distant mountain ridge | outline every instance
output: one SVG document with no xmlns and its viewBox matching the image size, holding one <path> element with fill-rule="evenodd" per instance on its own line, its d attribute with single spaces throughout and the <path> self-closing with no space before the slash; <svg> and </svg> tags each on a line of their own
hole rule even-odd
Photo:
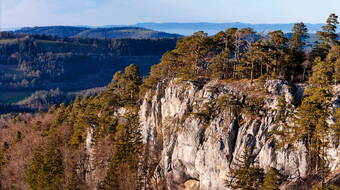
<svg viewBox="0 0 340 190">
<path fill-rule="evenodd" d="M 94 26 L 56 26 L 34 27 L 27 27 L 15 30 L 16 33 L 55 35 L 53 36 L 68 37 L 93 38 L 103 39 L 124 38 L 145 39 L 149 38 L 153 39 L 158 38 L 177 38 L 190 35 L 198 31 L 204 31 L 211 35 L 213 35 L 221 31 L 224 31 L 229 28 L 245 28 L 249 27 L 260 33 L 262 32 L 266 33 L 271 31 L 280 30 L 286 33 L 290 33 L 293 27 L 294 23 L 280 24 L 254 24 L 237 22 L 223 23 L 196 22 L 194 23 L 178 23 L 174 22 L 164 23 L 147 22 L 143 23 L 139 23 L 132 25 L 109 25 L 92 27 Z M 324 24 L 315 24 L 305 23 L 308 29 L 310 34 L 314 34 L 321 29 Z"/>
<path fill-rule="evenodd" d="M 219 32 L 219 31 L 223 31 L 228 28 L 245 28 L 249 27 L 252 28 L 258 32 L 267 32 L 277 30 L 281 30 L 286 33 L 288 33 L 292 30 L 294 23 L 282 24 L 255 24 L 235 22 L 225 23 L 210 23 L 206 22 L 188 23 L 175 23 L 177 22 L 161 23 L 148 22 L 144 23 L 139 23 L 131 26 L 142 27 L 166 32 L 182 34 L 183 35 L 189 35 L 197 31 L 202 30 L 212 35 Z M 324 24 L 312 24 L 306 23 L 307 28 L 309 29 L 309 33 L 315 33 L 320 30 Z"/>
<path fill-rule="evenodd" d="M 105 27 L 95 28 L 89 27 L 67 26 L 48 26 L 44 27 L 26 27 L 15 31 L 15 33 L 27 34 L 38 35 L 47 35 L 63 37 L 80 38 L 108 39 L 126 38 L 139 39 L 147 39 L 170 38 L 177 38 L 182 37 L 181 35 L 162 32 L 157 31 L 140 27 Z"/>
</svg>

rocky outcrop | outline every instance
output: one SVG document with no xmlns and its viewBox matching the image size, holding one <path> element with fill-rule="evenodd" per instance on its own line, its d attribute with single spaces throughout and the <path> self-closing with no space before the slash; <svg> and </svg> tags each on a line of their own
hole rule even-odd
<svg viewBox="0 0 340 190">
<path fill-rule="evenodd" d="M 85 181 L 88 188 L 93 189 L 97 189 L 97 185 L 99 182 L 99 180 L 96 174 L 96 169 L 95 164 L 96 160 L 95 151 L 94 132 L 94 127 L 90 127 L 87 132 L 87 135 L 85 141 L 85 160 L 84 164 L 85 174 Z"/>
<path fill-rule="evenodd" d="M 224 182 L 231 168 L 235 167 L 235 160 L 241 156 L 246 145 L 250 149 L 252 154 L 262 168 L 275 167 L 288 176 L 292 180 L 305 177 L 309 170 L 309 166 L 306 149 L 303 144 L 297 144 L 294 150 L 285 147 L 278 150 L 275 146 L 276 139 L 271 137 L 271 132 L 279 127 L 277 120 L 279 98 L 284 95 L 288 112 L 294 112 L 293 100 L 302 96 L 304 87 L 297 85 L 293 87 L 280 80 L 267 81 L 262 90 L 251 87 L 249 83 L 239 84 L 222 84 L 214 81 L 204 85 L 198 85 L 190 82 L 182 83 L 178 81 L 172 81 L 165 87 L 160 83 L 154 93 L 147 93 L 140 110 L 140 120 L 144 141 L 148 143 L 160 159 L 154 175 L 157 182 L 166 181 L 167 189 L 187 189 L 191 186 L 200 189 L 225 189 Z M 340 154 L 338 149 L 334 147 L 329 149 L 330 165 L 333 170 L 339 167 Z M 249 106 L 249 109 L 245 108 L 235 112 L 231 102 L 237 101 Z M 254 111 L 253 103 L 259 100 L 263 101 L 259 110 Z M 333 102 L 338 102 L 340 97 L 336 96 Z"/>
</svg>

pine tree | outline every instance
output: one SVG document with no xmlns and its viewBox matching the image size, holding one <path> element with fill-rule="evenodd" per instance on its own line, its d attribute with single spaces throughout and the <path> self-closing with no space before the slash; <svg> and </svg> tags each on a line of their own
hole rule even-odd
<svg viewBox="0 0 340 190">
<path fill-rule="evenodd" d="M 306 96 L 299 107 L 296 114 L 296 118 L 294 126 L 292 126 L 293 131 L 290 135 L 291 142 L 302 141 L 306 146 L 308 150 L 309 158 L 312 163 L 312 167 L 314 168 L 316 172 L 322 172 L 325 168 L 325 164 L 324 160 L 325 154 L 324 150 L 328 146 L 329 142 L 328 137 L 329 131 L 329 127 L 326 122 L 328 116 L 328 112 L 330 96 L 330 86 L 332 82 L 332 67 L 327 67 L 325 62 L 319 58 L 316 60 L 316 64 L 313 68 L 313 74 L 309 81 L 309 86 L 305 91 Z"/>
<path fill-rule="evenodd" d="M 212 76 L 213 78 L 222 79 L 227 79 L 232 77 L 233 67 L 232 69 L 232 64 L 229 59 L 230 55 L 230 52 L 227 50 L 223 50 L 220 54 L 216 55 L 210 62 L 209 68 Z"/>
<path fill-rule="evenodd" d="M 292 33 L 292 37 L 290 40 L 290 50 L 289 54 L 291 54 L 291 60 L 289 65 L 288 63 L 288 66 L 287 71 L 288 69 L 287 75 L 290 77 L 289 80 L 293 81 L 297 78 L 295 77 L 301 75 L 301 71 L 305 71 L 306 67 L 304 67 L 303 63 L 307 63 L 309 62 L 304 62 L 305 60 L 305 53 L 304 48 L 306 44 L 305 41 L 309 36 L 308 34 L 308 30 L 305 24 L 301 22 L 302 23 L 296 23 L 293 28 Z M 304 76 L 302 76 L 302 80 L 304 80 Z"/>
<path fill-rule="evenodd" d="M 269 55 L 271 61 L 269 65 L 267 65 L 267 73 L 269 73 L 268 68 L 269 67 L 272 71 L 271 70 L 272 75 L 274 78 L 279 77 L 285 78 L 289 76 L 291 71 L 290 68 L 294 67 L 291 65 L 289 65 L 293 62 L 291 60 L 292 58 L 288 51 L 288 40 L 285 36 L 283 32 L 279 30 L 280 31 L 275 31 L 268 33 L 269 37 L 269 41 L 268 42 L 270 47 L 269 51 L 265 52 Z"/>
<path fill-rule="evenodd" d="M 226 177 L 228 178 L 225 182 L 226 187 L 238 190 L 238 189 L 243 190 L 257 190 L 261 187 L 263 180 L 264 173 L 262 169 L 256 166 L 256 164 L 251 157 L 249 153 L 249 151 L 247 147 L 245 147 L 243 153 L 241 157 L 236 159 L 236 164 L 235 162 L 236 167 L 235 169 L 231 169 L 231 173 Z"/>
<path fill-rule="evenodd" d="M 340 137 L 340 108 L 337 108 L 335 112 L 335 120 L 336 120 L 334 125 L 332 126 L 331 127 L 332 133 L 334 137 Z M 340 144 L 340 139 L 338 138 L 336 139 L 335 140 L 335 146 L 339 146 Z"/>
<path fill-rule="evenodd" d="M 323 59 L 327 54 L 329 50 L 330 50 L 332 46 L 337 44 L 338 43 L 337 38 L 338 36 L 336 32 L 337 30 L 337 25 L 339 24 L 338 20 L 338 16 L 334 14 L 330 14 L 330 15 L 327 20 L 325 25 L 322 27 L 322 31 L 317 32 L 317 36 L 318 34 L 320 41 L 321 39 L 321 43 L 317 48 L 317 52 L 319 52 L 319 57 L 320 55 Z"/>
<path fill-rule="evenodd" d="M 316 58 L 314 62 L 313 71 L 313 73 L 309 80 L 309 84 L 314 87 L 321 88 L 329 89 L 331 84 L 332 84 L 334 72 L 334 68 L 332 65 L 327 62 L 321 60 L 320 58 Z"/>
<path fill-rule="evenodd" d="M 248 50 L 245 55 L 245 60 L 244 58 L 245 63 L 249 68 L 250 74 L 247 76 L 250 76 L 251 81 L 263 75 L 264 73 L 264 68 L 266 65 L 268 69 L 271 62 L 271 59 L 267 51 L 268 50 L 263 41 L 259 40 L 250 46 Z"/>
<path fill-rule="evenodd" d="M 263 186 L 262 186 L 261 190 L 279 190 L 279 188 L 281 180 L 281 176 L 278 170 L 274 168 L 270 168 L 266 174 L 264 180 Z"/>
<path fill-rule="evenodd" d="M 139 184 L 138 177 L 138 171 L 140 163 L 140 159 L 142 147 L 141 136 L 139 129 L 138 120 L 138 115 L 135 113 L 127 113 L 126 118 L 127 120 L 125 124 L 120 123 L 117 127 L 117 131 L 115 135 L 114 155 L 110 163 L 108 171 L 106 177 L 100 185 L 99 189 L 104 190 L 119 190 L 138 189 Z"/>
<path fill-rule="evenodd" d="M 324 26 L 322 28 L 326 35 L 320 37 L 325 37 L 320 39 L 325 41 L 322 41 L 330 46 L 335 45 L 337 42 L 337 38 L 338 36 L 336 32 L 337 28 L 338 23 L 339 24 L 338 20 L 338 16 L 333 13 L 331 13 L 326 22 L 327 24 Z"/>
<path fill-rule="evenodd" d="M 308 30 L 306 26 L 303 22 L 299 23 L 294 24 L 294 26 L 292 30 L 292 37 L 290 41 L 291 44 L 293 48 L 299 51 L 302 51 L 305 44 L 305 39 L 308 38 Z"/>
<path fill-rule="evenodd" d="M 49 142 L 45 148 L 41 147 L 38 147 L 33 154 L 32 160 L 26 173 L 26 181 L 29 186 L 30 190 L 61 190 L 63 186 L 63 173 L 64 171 L 61 151 L 57 147 L 57 140 L 54 139 Z"/>
<path fill-rule="evenodd" d="M 131 105 L 135 104 L 138 98 L 139 92 L 139 86 L 141 85 L 142 81 L 142 80 L 139 74 L 138 68 L 134 65 L 132 64 L 125 68 L 124 73 L 120 72 L 117 72 L 114 76 L 111 83 L 109 85 L 109 91 L 113 92 L 107 94 L 109 95 L 113 94 L 114 98 L 119 98 L 117 102 L 117 100 L 115 101 L 118 105 L 118 102 L 122 107 L 126 104 L 130 104 Z"/>
<path fill-rule="evenodd" d="M 328 55 L 326 59 L 326 63 L 328 64 L 330 68 L 329 67 L 330 72 L 334 72 L 333 73 L 332 77 L 335 85 L 337 85 L 339 83 L 340 79 L 340 45 L 335 45 L 337 46 L 333 46 L 331 50 L 330 50 Z"/>
</svg>

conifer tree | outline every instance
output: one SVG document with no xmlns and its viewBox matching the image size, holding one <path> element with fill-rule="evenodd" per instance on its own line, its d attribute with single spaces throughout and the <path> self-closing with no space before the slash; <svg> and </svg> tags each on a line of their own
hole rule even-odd
<svg viewBox="0 0 340 190">
<path fill-rule="evenodd" d="M 334 137 L 340 137 L 340 108 L 337 108 L 335 111 L 335 120 L 336 120 L 334 125 L 332 126 L 331 127 L 332 133 Z M 336 139 L 335 140 L 335 146 L 339 146 L 340 144 L 340 139 L 338 138 Z"/>
<path fill-rule="evenodd" d="M 232 63 L 230 62 L 229 58 L 230 54 L 228 50 L 227 48 L 227 50 L 223 50 L 220 54 L 216 55 L 210 62 L 209 68 L 212 76 L 213 78 L 222 79 L 232 78 L 231 74 L 233 71 Z"/>
<path fill-rule="evenodd" d="M 249 74 L 251 81 L 263 75 L 264 74 L 264 70 L 265 66 L 267 71 L 271 62 L 271 58 L 267 51 L 268 50 L 265 46 L 263 41 L 259 40 L 250 46 L 248 50 L 245 55 L 245 60 L 244 58 L 245 63 L 249 68 L 250 74 Z"/>
<path fill-rule="evenodd" d="M 333 79 L 334 69 L 331 65 L 326 62 L 321 60 L 321 58 L 316 58 L 314 62 L 313 71 L 313 73 L 309 80 L 309 84 L 314 87 L 318 88 L 322 88 L 329 89 L 331 84 L 332 84 Z"/>
<path fill-rule="evenodd" d="M 327 66 L 330 67 L 330 72 L 333 72 L 332 76 L 331 76 L 333 80 L 335 85 L 337 85 L 339 83 L 340 79 L 340 45 L 336 45 L 334 46 L 333 46 L 329 52 L 329 53 L 326 59 Z"/>
<path fill-rule="evenodd" d="M 272 70 L 271 72 L 273 77 L 282 77 L 284 78 L 290 75 L 290 69 L 292 66 L 288 64 L 291 64 L 291 56 L 288 51 L 288 40 L 285 36 L 283 32 L 279 30 L 280 31 L 275 31 L 268 33 L 269 37 L 269 42 L 268 42 L 271 47 L 270 47 L 269 51 L 266 52 L 269 56 L 271 59 L 271 61 L 269 65 L 267 65 L 267 73 L 269 73 L 268 68 L 268 67 Z"/>
<path fill-rule="evenodd" d="M 339 190 L 339 187 L 336 185 L 329 185 L 325 186 L 320 185 L 313 187 L 312 190 Z"/>
<path fill-rule="evenodd" d="M 308 97 L 304 98 L 304 99 L 301 105 L 298 109 L 297 117 L 295 126 L 293 136 L 296 140 L 294 141 L 302 140 L 307 147 L 309 154 L 309 158 L 314 161 L 315 166 L 317 170 L 319 164 L 320 166 L 323 156 L 323 147 L 327 146 L 328 140 L 326 137 L 328 129 L 328 127 L 325 122 L 327 115 L 327 111 L 328 95 L 327 90 L 318 88 L 311 88 L 305 93 L 308 93 Z"/>
<path fill-rule="evenodd" d="M 330 95 L 329 91 L 332 80 L 332 68 L 324 66 L 326 63 L 322 61 L 319 57 L 316 61 L 316 64 L 313 68 L 313 74 L 309 81 L 309 86 L 305 91 L 306 96 L 299 107 L 296 116 L 295 124 L 292 128 L 293 130 L 290 136 L 291 143 L 301 141 L 305 144 L 308 150 L 308 155 L 313 167 L 316 172 L 323 171 L 325 165 L 324 158 L 325 154 L 324 150 L 328 145 L 329 141 L 327 136 L 330 129 L 326 122 L 328 114 Z"/>
<path fill-rule="evenodd" d="M 289 71 L 288 73 L 291 81 L 293 81 L 297 78 L 295 77 L 300 75 L 301 78 L 301 71 L 305 72 L 306 68 L 307 67 L 303 65 L 303 63 L 307 64 L 309 62 L 304 62 L 305 60 L 305 53 L 304 48 L 306 44 L 305 41 L 309 36 L 308 34 L 308 30 L 305 24 L 301 22 L 302 23 L 296 23 L 293 28 L 292 33 L 292 37 L 290 40 L 290 50 L 289 55 L 290 53 L 292 57 L 287 69 Z M 304 72 L 302 75 L 302 80 L 304 80 Z"/>
<path fill-rule="evenodd" d="M 115 98 L 119 98 L 119 101 L 115 101 L 118 103 L 122 105 L 129 104 L 135 104 L 138 98 L 139 92 L 139 86 L 141 85 L 142 81 L 142 80 L 139 74 L 138 68 L 134 65 L 132 64 L 125 68 L 124 73 L 120 72 L 117 72 L 114 76 L 111 83 L 109 85 L 109 89 L 112 93 L 109 95 L 113 94 Z"/>
<path fill-rule="evenodd" d="M 338 23 L 339 25 L 338 16 L 333 13 L 331 13 L 326 22 L 326 25 L 322 27 L 324 33 L 325 34 L 320 36 L 324 43 L 329 45 L 330 46 L 337 44 L 337 38 L 338 36 L 336 32 L 337 28 Z"/>
<path fill-rule="evenodd" d="M 58 143 L 56 139 L 50 141 L 45 148 L 41 147 L 38 147 L 33 154 L 32 160 L 28 169 L 26 172 L 26 181 L 29 186 L 30 190 L 61 190 L 63 186 L 63 177 L 64 171 L 61 151 L 58 149 L 57 145 Z"/>
<path fill-rule="evenodd" d="M 308 38 L 308 30 L 306 26 L 303 22 L 299 23 L 294 24 L 294 26 L 292 30 L 292 37 L 290 41 L 291 44 L 293 48 L 298 50 L 301 51 L 303 50 L 303 46 L 305 45 L 305 39 Z"/>
<path fill-rule="evenodd" d="M 281 180 L 281 176 L 278 170 L 274 168 L 270 168 L 266 174 L 264 179 L 263 186 L 262 185 L 261 190 L 279 190 L 279 188 Z"/>
<path fill-rule="evenodd" d="M 258 167 L 251 156 L 247 147 L 245 146 L 243 153 L 243 154 L 240 158 L 236 158 L 236 164 L 235 162 L 236 167 L 235 169 L 231 169 L 231 173 L 226 177 L 228 178 L 225 182 L 226 187 L 231 188 L 237 190 L 256 190 L 260 189 L 261 185 L 262 185 L 264 173 L 262 169 Z"/>
<path fill-rule="evenodd" d="M 327 18 L 326 25 L 325 24 L 322 28 L 322 31 L 318 31 L 317 34 L 318 35 L 320 40 L 321 40 L 321 44 L 317 47 L 317 51 L 320 57 L 321 56 L 323 59 L 327 54 L 329 50 L 330 50 L 332 46 L 337 44 L 338 43 L 337 38 L 338 36 L 336 32 L 337 30 L 337 25 L 339 24 L 338 20 L 338 16 L 333 13 Z"/>
<path fill-rule="evenodd" d="M 138 179 L 138 170 L 140 163 L 140 157 L 142 148 L 141 135 L 139 130 L 138 119 L 137 114 L 133 113 L 127 113 L 126 117 L 127 121 L 125 124 L 118 124 L 117 131 L 115 137 L 114 154 L 111 162 L 106 176 L 102 183 L 100 184 L 99 189 L 104 190 L 119 190 L 138 189 L 140 185 Z"/>
</svg>

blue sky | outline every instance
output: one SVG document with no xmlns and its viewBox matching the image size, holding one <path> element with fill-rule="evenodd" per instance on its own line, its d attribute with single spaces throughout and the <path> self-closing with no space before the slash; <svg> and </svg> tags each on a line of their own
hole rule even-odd
<svg viewBox="0 0 340 190">
<path fill-rule="evenodd" d="M 68 25 L 96 25 L 133 24 L 141 22 L 236 22 L 259 23 L 289 23 L 302 21 L 308 23 L 323 23 L 330 13 L 335 13 L 340 15 L 340 0 L 0 0 L 1 4 L 1 28 L 29 26 Z"/>
</svg>

